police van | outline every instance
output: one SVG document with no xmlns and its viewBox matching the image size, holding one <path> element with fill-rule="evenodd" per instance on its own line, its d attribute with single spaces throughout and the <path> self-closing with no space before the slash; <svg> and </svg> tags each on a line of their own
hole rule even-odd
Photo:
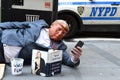
<svg viewBox="0 0 120 80">
<path fill-rule="evenodd" d="M 84 32 L 120 32 L 120 0 L 59 0 L 58 7 L 58 18 L 66 20 L 69 23 L 70 27 L 70 32 L 68 33 L 68 37 L 70 37 L 77 33 L 79 32 L 77 31 Z"/>
</svg>

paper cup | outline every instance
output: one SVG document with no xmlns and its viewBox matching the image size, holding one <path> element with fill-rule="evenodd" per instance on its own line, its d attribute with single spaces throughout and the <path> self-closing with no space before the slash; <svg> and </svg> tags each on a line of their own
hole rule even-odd
<svg viewBox="0 0 120 80">
<path fill-rule="evenodd" d="M 23 65 L 24 59 L 20 58 L 12 58 L 11 61 L 11 69 L 12 75 L 18 75 L 22 74 Z"/>
</svg>

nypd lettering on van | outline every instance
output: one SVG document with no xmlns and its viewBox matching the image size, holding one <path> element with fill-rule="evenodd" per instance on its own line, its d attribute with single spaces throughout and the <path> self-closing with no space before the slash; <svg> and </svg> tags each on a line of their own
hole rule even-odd
<svg viewBox="0 0 120 80">
<path fill-rule="evenodd" d="M 105 16 L 103 17 L 108 16 L 115 16 L 117 11 L 117 8 L 115 7 L 92 7 L 92 9 L 90 14 L 91 18 L 93 16 L 103 16 L 101 17 Z"/>
</svg>

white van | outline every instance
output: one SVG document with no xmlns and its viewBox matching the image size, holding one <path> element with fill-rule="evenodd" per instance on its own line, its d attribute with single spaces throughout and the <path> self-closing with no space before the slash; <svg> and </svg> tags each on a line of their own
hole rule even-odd
<svg viewBox="0 0 120 80">
<path fill-rule="evenodd" d="M 59 0 L 58 7 L 58 18 L 66 20 L 70 25 L 70 31 L 68 35 L 68 37 L 70 37 L 77 33 L 78 31 L 83 32 L 120 32 L 120 0 Z"/>
<path fill-rule="evenodd" d="M 57 19 L 57 14 L 58 0 L 0 0 L 0 22 L 13 21 L 33 21 L 41 19 L 45 19 L 47 22 L 47 23 L 51 24 L 51 22 Z"/>
</svg>

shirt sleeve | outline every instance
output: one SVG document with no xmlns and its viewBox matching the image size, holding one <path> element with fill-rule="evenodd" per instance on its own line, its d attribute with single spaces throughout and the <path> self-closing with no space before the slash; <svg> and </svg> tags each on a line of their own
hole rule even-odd
<svg viewBox="0 0 120 80">
<path fill-rule="evenodd" d="M 71 56 L 71 60 L 74 64 L 78 62 L 80 60 L 74 61 L 72 57 Z"/>
</svg>

